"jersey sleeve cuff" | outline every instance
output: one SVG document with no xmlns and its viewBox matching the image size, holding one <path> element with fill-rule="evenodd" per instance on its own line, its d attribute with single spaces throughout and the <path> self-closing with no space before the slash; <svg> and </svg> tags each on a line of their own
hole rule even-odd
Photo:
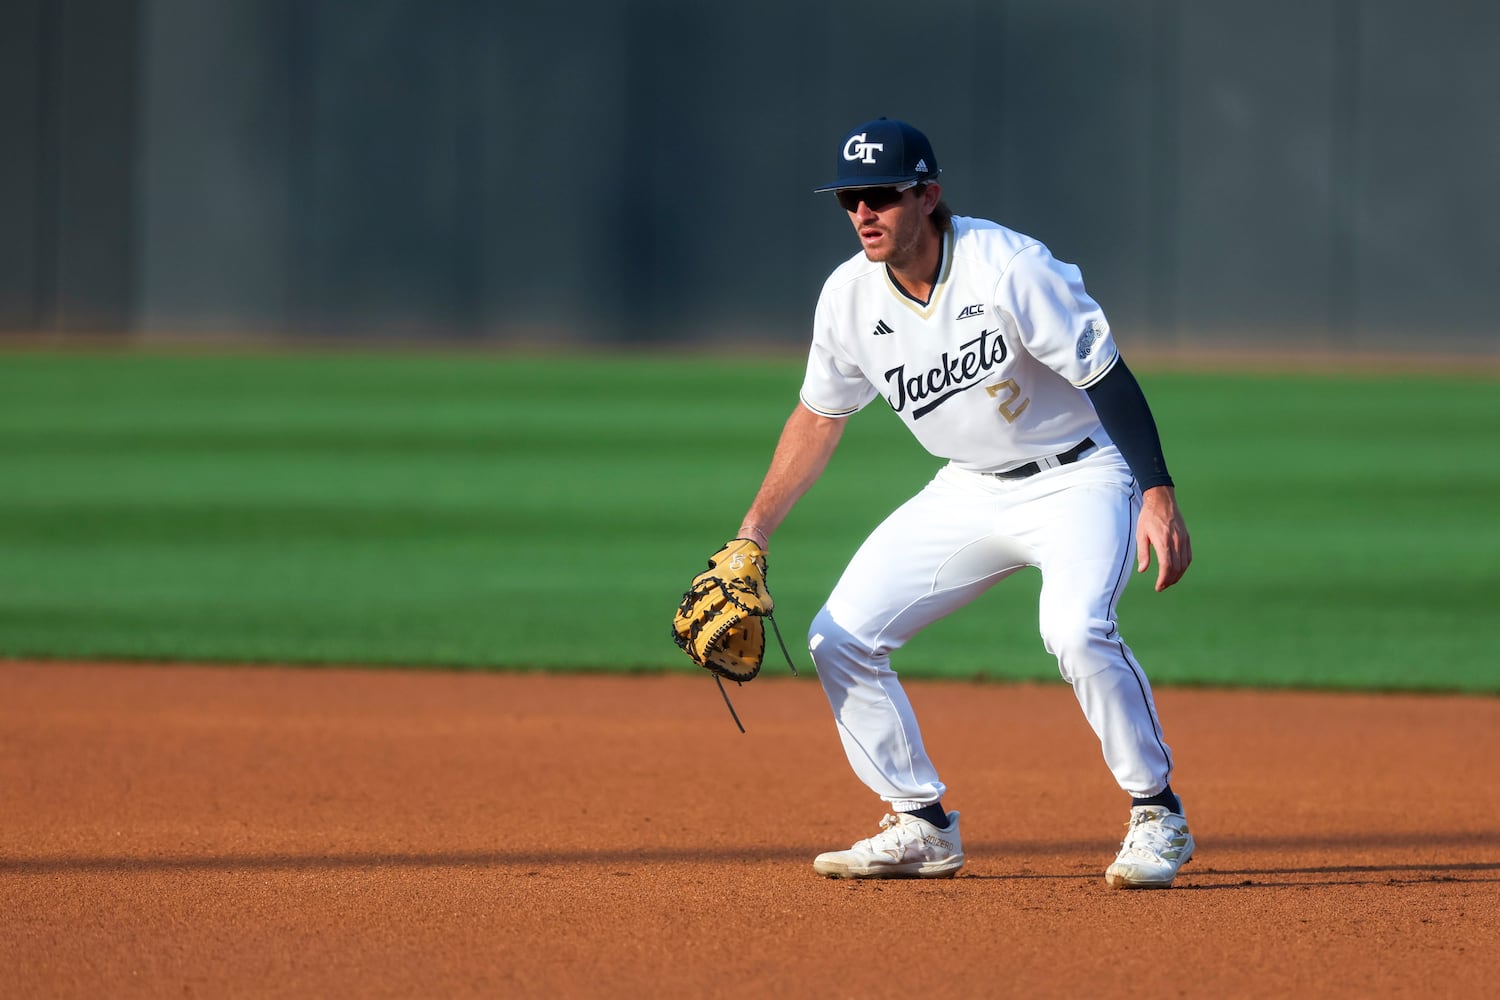
<svg viewBox="0 0 1500 1000">
<path fill-rule="evenodd" d="M 1106 365 L 1097 371 L 1092 373 L 1082 381 L 1073 383 L 1078 388 L 1087 390 L 1095 386 L 1118 365 L 1121 355 L 1117 349 Z"/>
<path fill-rule="evenodd" d="M 804 407 L 818 415 L 831 418 L 842 418 L 850 416 L 859 410 L 859 406 L 843 409 L 832 409 L 820 406 L 808 400 L 805 395 L 799 395 L 800 401 Z"/>
</svg>

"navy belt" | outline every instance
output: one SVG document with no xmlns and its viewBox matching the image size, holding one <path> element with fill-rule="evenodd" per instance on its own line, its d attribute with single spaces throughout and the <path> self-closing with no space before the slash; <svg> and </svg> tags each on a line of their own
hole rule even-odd
<svg viewBox="0 0 1500 1000">
<path fill-rule="evenodd" d="M 1007 480 L 1027 478 L 1042 471 L 1043 466 L 1035 460 L 1005 471 L 985 473 L 987 475 Z M 1095 446 L 1091 438 L 1086 438 L 1073 448 L 1061 454 L 1054 456 L 1053 460 L 1058 465 L 1064 465 L 1074 463 L 1086 452 Z"/>
</svg>

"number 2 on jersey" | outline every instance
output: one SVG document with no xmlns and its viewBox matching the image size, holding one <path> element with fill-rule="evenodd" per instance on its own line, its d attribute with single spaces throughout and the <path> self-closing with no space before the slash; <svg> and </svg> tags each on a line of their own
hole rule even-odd
<svg viewBox="0 0 1500 1000">
<path fill-rule="evenodd" d="M 985 387 L 986 392 L 993 398 L 1005 397 L 998 404 L 998 411 L 1009 423 L 1013 423 L 1029 405 L 1030 398 L 1020 399 L 1021 389 L 1014 379 L 1007 378 L 996 384 Z"/>
</svg>

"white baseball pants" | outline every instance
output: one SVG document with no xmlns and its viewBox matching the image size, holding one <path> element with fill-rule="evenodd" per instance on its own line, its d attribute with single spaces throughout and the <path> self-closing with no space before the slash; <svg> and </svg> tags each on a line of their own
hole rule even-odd
<svg viewBox="0 0 1500 1000">
<path fill-rule="evenodd" d="M 1134 796 L 1152 796 L 1168 786 L 1172 764 L 1147 678 L 1117 630 L 1116 605 L 1134 566 L 1135 524 L 1141 499 L 1127 466 L 1113 445 L 1098 448 L 1076 463 L 1046 469 L 1024 480 L 1003 480 L 946 466 L 924 489 L 880 524 L 857 551 L 809 631 L 810 651 L 853 771 L 869 788 L 899 811 L 938 802 L 946 790 L 925 750 L 915 715 L 889 658 L 924 627 L 967 604 L 1025 565 L 1041 569 L 1039 624 L 1045 648 L 1055 656 L 1101 746 L 1106 763 L 1120 787 Z"/>
</svg>

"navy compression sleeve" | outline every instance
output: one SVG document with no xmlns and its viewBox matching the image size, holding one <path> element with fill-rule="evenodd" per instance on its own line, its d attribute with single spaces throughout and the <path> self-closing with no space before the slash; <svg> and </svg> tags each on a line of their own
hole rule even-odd
<svg viewBox="0 0 1500 1000">
<path fill-rule="evenodd" d="M 1104 377 L 1086 390 L 1103 426 L 1122 454 L 1143 491 L 1158 486 L 1174 486 L 1167 468 L 1156 424 L 1141 388 L 1121 357 Z"/>
</svg>

